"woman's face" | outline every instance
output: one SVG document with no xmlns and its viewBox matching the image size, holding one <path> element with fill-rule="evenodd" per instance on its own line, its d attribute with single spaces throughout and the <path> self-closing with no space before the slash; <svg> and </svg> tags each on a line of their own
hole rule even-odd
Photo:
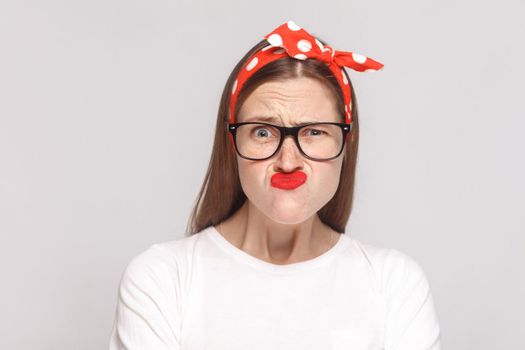
<svg viewBox="0 0 525 350">
<path fill-rule="evenodd" d="M 290 224 L 296 224 L 307 220 L 326 204 L 334 195 L 338 187 L 342 163 L 346 147 L 337 159 L 325 161 L 315 161 L 304 157 L 298 149 L 292 137 L 286 137 L 279 152 L 269 159 L 257 161 L 247 160 L 237 155 L 240 182 L 248 200 L 269 218 L 276 222 Z M 336 108 L 336 100 L 329 88 L 314 79 L 304 77 L 290 80 L 277 82 L 268 82 L 261 85 L 249 95 L 240 109 L 237 122 L 254 121 L 263 121 L 258 116 L 275 117 L 275 121 L 265 121 L 274 125 L 292 126 L 296 123 L 319 122 L 343 122 Z M 272 175 L 279 173 L 288 173 L 301 170 L 307 177 L 304 184 L 291 191 L 271 186 Z"/>
</svg>

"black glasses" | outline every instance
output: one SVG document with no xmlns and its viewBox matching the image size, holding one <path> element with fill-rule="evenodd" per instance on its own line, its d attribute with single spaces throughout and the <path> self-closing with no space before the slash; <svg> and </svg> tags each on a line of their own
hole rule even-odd
<svg viewBox="0 0 525 350">
<path fill-rule="evenodd" d="M 270 158 L 278 152 L 283 143 L 285 137 L 289 135 L 293 137 L 298 148 L 305 157 L 312 160 L 321 161 L 329 160 L 337 158 L 343 150 L 347 135 L 351 130 L 353 124 L 329 122 L 310 123 L 293 127 L 287 127 L 261 122 L 242 122 L 238 123 L 228 123 L 228 130 L 233 136 L 235 147 L 239 156 L 246 159 L 253 160 L 264 160 Z"/>
</svg>

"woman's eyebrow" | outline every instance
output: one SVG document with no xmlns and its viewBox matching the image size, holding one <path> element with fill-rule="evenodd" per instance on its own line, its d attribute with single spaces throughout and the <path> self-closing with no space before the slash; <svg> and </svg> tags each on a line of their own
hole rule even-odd
<svg viewBox="0 0 525 350">
<path fill-rule="evenodd" d="M 272 123 L 279 123 L 281 120 L 278 118 L 271 116 L 255 116 L 245 120 L 245 122 L 249 122 L 258 121 Z M 307 120 L 306 121 L 294 122 L 291 123 L 291 125 L 298 125 L 312 123 L 319 122 L 317 121 L 311 120 L 313 121 Z"/>
<path fill-rule="evenodd" d="M 277 122 L 281 121 L 277 118 L 272 116 L 255 116 L 248 118 L 244 121 L 247 122 L 257 121 L 266 122 Z"/>
</svg>

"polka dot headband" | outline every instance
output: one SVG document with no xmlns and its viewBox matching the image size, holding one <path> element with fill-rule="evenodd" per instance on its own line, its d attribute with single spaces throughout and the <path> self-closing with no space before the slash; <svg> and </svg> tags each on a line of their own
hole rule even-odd
<svg viewBox="0 0 525 350">
<path fill-rule="evenodd" d="M 238 95 L 244 84 L 254 73 L 267 64 L 281 58 L 289 56 L 301 60 L 309 58 L 320 60 L 328 66 L 335 76 L 344 95 L 345 113 L 345 121 L 351 124 L 351 112 L 352 106 L 350 86 L 345 74 L 343 72 L 342 66 L 350 67 L 354 70 L 361 72 L 368 71 L 377 71 L 383 68 L 384 65 L 368 57 L 352 52 L 337 51 L 328 45 L 324 45 L 316 38 L 292 21 L 288 21 L 275 29 L 264 37 L 270 43 L 257 52 L 249 59 L 248 59 L 239 72 L 237 78 L 233 84 L 230 101 L 230 123 L 234 123 L 234 109 Z"/>
</svg>

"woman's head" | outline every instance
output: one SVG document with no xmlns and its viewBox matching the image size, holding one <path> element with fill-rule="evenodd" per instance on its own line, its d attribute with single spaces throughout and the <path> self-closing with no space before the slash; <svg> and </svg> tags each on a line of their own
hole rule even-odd
<svg viewBox="0 0 525 350">
<path fill-rule="evenodd" d="M 266 40 L 262 40 L 245 55 L 233 70 L 224 88 L 218 112 L 213 150 L 209 166 L 192 214 L 188 233 L 193 234 L 211 225 L 216 225 L 231 216 L 248 200 L 266 215 L 278 222 L 295 223 L 302 221 L 317 213 L 322 222 L 339 232 L 344 232 L 352 204 L 359 131 L 357 102 L 350 79 L 342 68 L 350 86 L 352 105 L 352 128 L 342 153 L 338 158 L 326 162 L 312 161 L 301 156 L 292 138 L 286 138 L 279 152 L 269 159 L 261 161 L 252 161 L 241 158 L 236 152 L 228 131 L 230 94 L 239 71 L 253 55 L 268 44 Z M 235 121 L 240 122 L 259 115 L 271 115 L 278 119 L 271 124 L 290 126 L 306 122 L 323 121 L 344 122 L 345 110 L 342 90 L 332 72 L 323 62 L 311 59 L 302 60 L 286 57 L 270 63 L 256 71 L 242 87 L 235 106 Z M 308 175 L 307 183 L 294 191 L 280 191 L 269 186 L 269 178 L 276 172 L 288 172 L 300 169 Z"/>
<path fill-rule="evenodd" d="M 257 160 L 246 159 L 238 155 L 236 160 L 242 189 L 247 198 L 262 214 L 276 222 L 286 224 L 297 224 L 305 221 L 317 213 L 332 197 L 337 190 L 344 154 L 334 159 L 323 161 L 312 160 L 302 155 L 293 137 L 286 137 L 276 154 L 267 159 Z M 294 126 L 303 124 L 324 122 L 333 123 L 341 123 L 342 115 L 338 109 L 336 94 L 323 82 L 318 79 L 303 76 L 280 80 L 273 80 L 261 84 L 246 97 L 236 116 L 237 122 L 258 122 L 262 121 L 281 126 Z M 268 149 L 273 150 L 278 144 L 279 129 L 262 124 L 241 125 L 236 130 L 237 146 L 241 152 L 251 151 L 257 153 Z M 299 134 L 299 143 L 305 151 L 310 153 L 317 148 L 323 147 L 327 150 L 336 148 L 327 146 L 333 144 L 344 146 L 341 127 L 331 124 L 317 124 L 302 129 Z M 290 174 L 298 171 L 306 177 L 304 184 L 290 190 L 272 186 L 274 175 L 281 173 Z M 261 120 L 260 116 L 273 118 L 269 120 Z"/>
</svg>

